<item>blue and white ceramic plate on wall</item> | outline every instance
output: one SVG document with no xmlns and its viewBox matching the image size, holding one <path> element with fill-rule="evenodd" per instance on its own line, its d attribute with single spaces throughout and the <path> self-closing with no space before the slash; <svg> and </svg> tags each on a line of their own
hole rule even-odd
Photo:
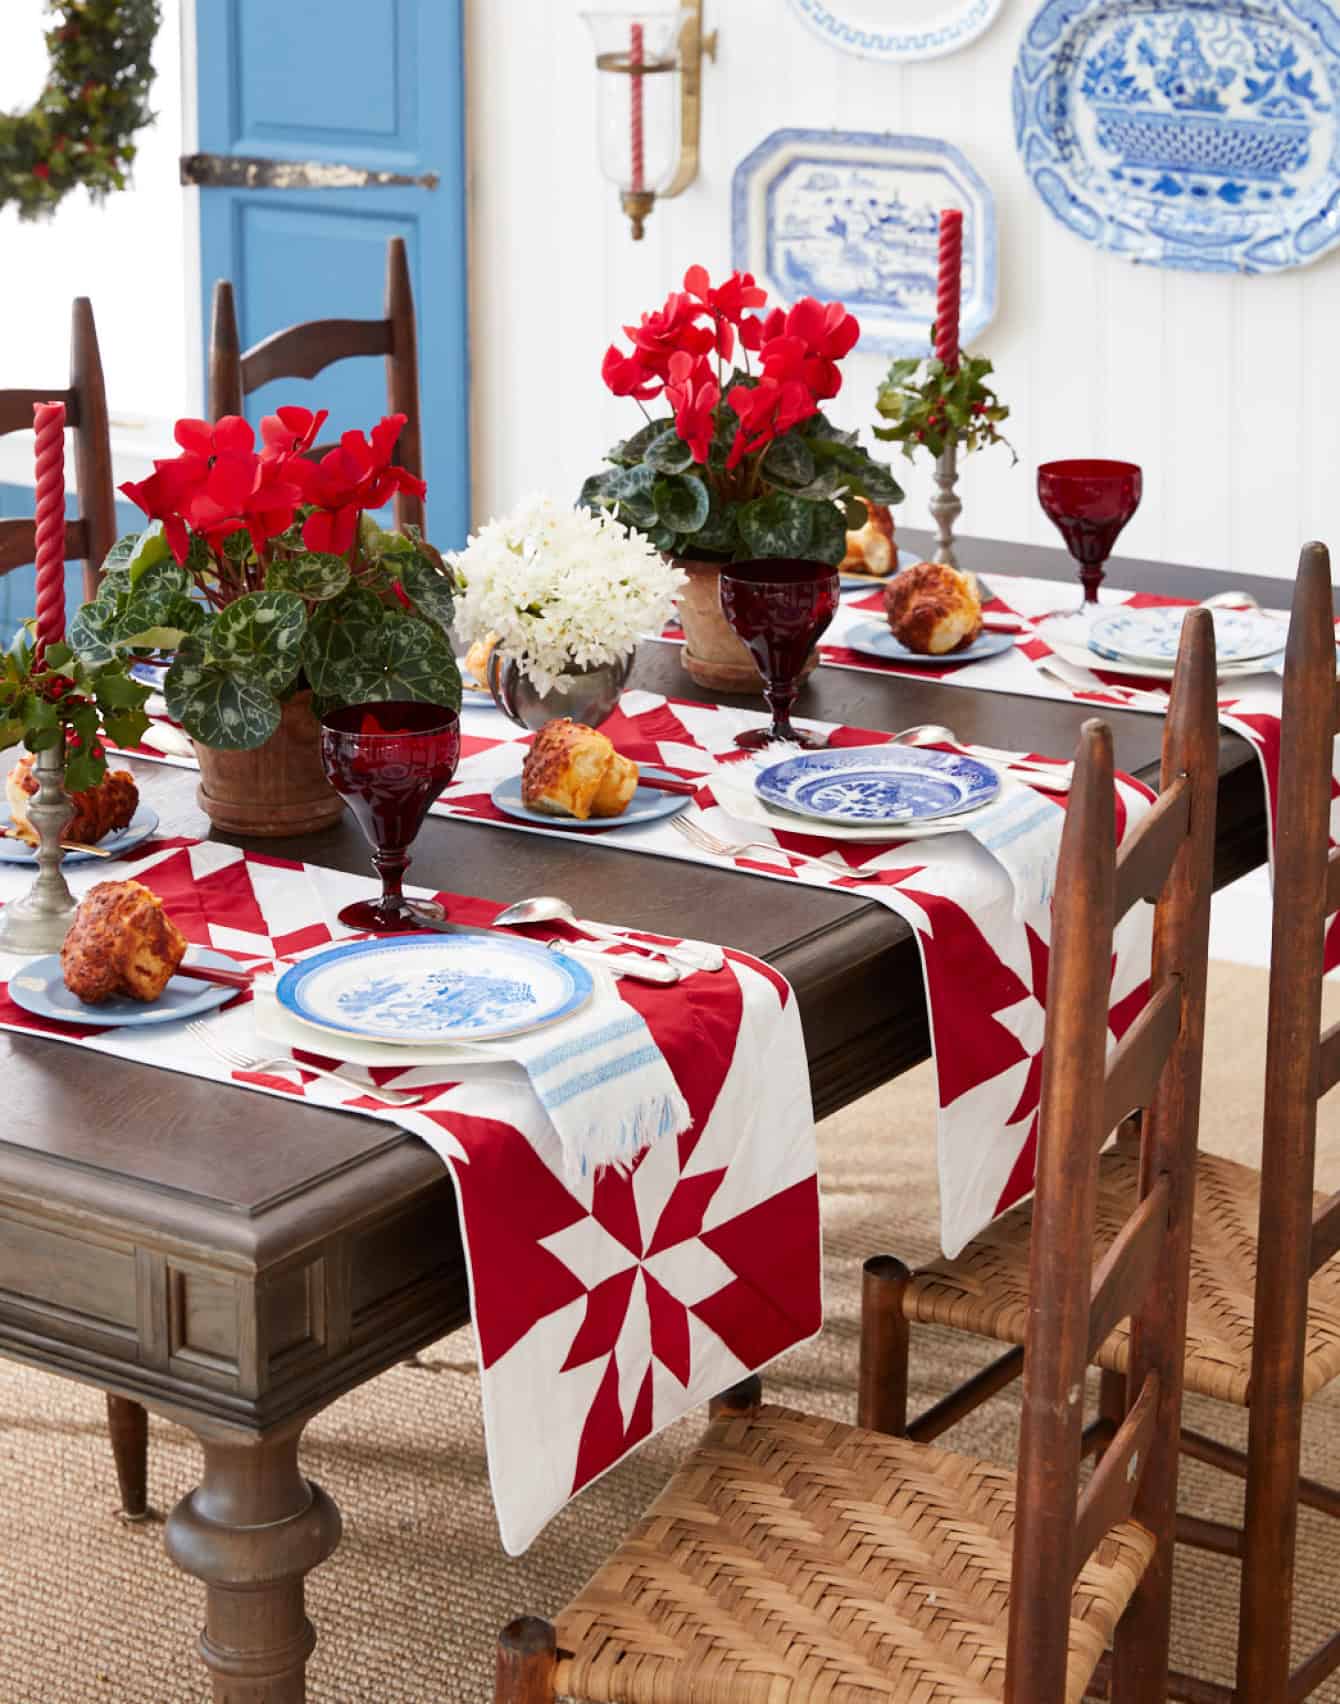
<svg viewBox="0 0 1340 1704">
<path fill-rule="evenodd" d="M 1327 0 L 1046 0 L 1025 33 L 1014 72 L 1013 97 L 1017 145 L 1034 186 L 1060 221 L 1088 241 L 1134 260 L 1164 267 L 1256 273 L 1306 264 L 1340 241 L 1340 15 Z"/>
<path fill-rule="evenodd" d="M 692 801 L 685 795 L 667 793 L 639 784 L 625 809 L 618 816 L 581 819 L 534 810 L 522 803 L 521 778 L 518 773 L 501 781 L 491 791 L 491 801 L 503 813 L 518 820 L 545 827 L 580 831 L 605 830 L 638 825 L 672 816 L 684 810 Z M 669 771 L 644 764 L 642 772 L 678 779 Z"/>
<path fill-rule="evenodd" d="M 861 57 L 898 62 L 939 57 L 965 47 L 989 26 L 1000 10 L 1004 0 L 900 0 L 892 7 L 887 0 L 792 0 L 793 7 L 810 26 L 832 45 Z"/>
<path fill-rule="evenodd" d="M 534 941 L 482 934 L 464 936 L 400 936 L 350 943 L 313 956 L 286 972 L 276 986 L 276 999 L 294 1016 L 316 1027 L 391 1043 L 420 1044 L 453 1040 L 482 1041 L 524 1034 L 567 1017 L 588 1003 L 594 988 L 585 967 Z"/>
<path fill-rule="evenodd" d="M 1010 650 L 1016 641 L 1013 634 L 983 631 L 969 646 L 945 654 L 933 655 L 910 651 L 885 624 L 873 621 L 853 629 L 844 642 L 848 648 L 889 661 L 930 668 L 945 667 L 985 660 Z"/>
<path fill-rule="evenodd" d="M 1089 632 L 1089 648 L 1101 657 L 1124 662 L 1174 664 L 1187 609 L 1163 607 L 1120 611 L 1095 621 Z M 1288 632 L 1284 623 L 1259 611 L 1212 610 L 1217 660 L 1221 665 L 1244 663 L 1272 657 L 1280 651 Z"/>
<path fill-rule="evenodd" d="M 776 300 L 789 305 L 806 296 L 842 301 L 861 322 L 861 349 L 888 354 L 927 354 L 936 303 L 939 209 L 957 206 L 964 214 L 961 339 L 966 347 L 992 321 L 996 304 L 997 249 L 994 204 L 989 188 L 960 152 L 946 142 L 930 137 L 784 128 L 771 134 L 738 164 L 733 178 L 733 264 L 752 273 Z"/>
<path fill-rule="evenodd" d="M 977 809 L 989 804 L 1000 790 L 1000 772 L 979 760 L 951 753 L 889 745 L 813 751 L 780 761 L 762 770 L 755 779 L 755 794 L 768 805 L 819 820 L 867 826 L 921 822 Z"/>
<path fill-rule="evenodd" d="M 134 849 L 150 838 L 158 828 L 160 820 L 158 813 L 146 805 L 140 803 L 127 827 L 109 834 L 97 843 L 99 851 L 116 856 Z M 12 819 L 7 812 L 0 812 L 0 864 L 17 864 L 37 867 L 36 849 L 4 832 L 12 826 Z M 96 861 L 98 853 L 85 851 L 68 851 L 62 861 L 68 865 Z"/>
<path fill-rule="evenodd" d="M 178 975 L 170 978 L 158 1000 L 146 1003 L 121 994 L 99 1004 L 84 1003 L 65 986 L 59 954 L 52 954 L 28 962 L 9 979 L 8 992 L 15 1004 L 35 1015 L 58 1022 L 106 1028 L 145 1027 L 177 1022 L 209 1012 L 236 997 L 238 990 Z M 236 970 L 238 961 L 211 949 L 193 948 L 192 960 L 201 964 Z"/>
</svg>

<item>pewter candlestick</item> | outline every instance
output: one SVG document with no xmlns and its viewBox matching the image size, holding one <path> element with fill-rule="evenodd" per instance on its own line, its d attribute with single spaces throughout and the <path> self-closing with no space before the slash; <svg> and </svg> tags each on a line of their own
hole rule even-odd
<svg viewBox="0 0 1340 1704">
<path fill-rule="evenodd" d="M 935 490 L 929 501 L 929 508 L 936 525 L 938 538 L 934 560 L 956 569 L 958 565 L 953 544 L 953 529 L 962 509 L 962 503 L 955 489 L 957 477 L 957 442 L 951 439 L 936 460 L 934 480 Z"/>
<path fill-rule="evenodd" d="M 77 904 L 62 873 L 62 834 L 71 817 L 71 806 L 63 786 L 65 762 L 64 735 L 57 745 L 36 754 L 34 770 L 40 786 L 29 807 L 29 817 L 40 838 L 37 852 L 38 874 L 27 895 L 0 908 L 0 950 L 44 955 L 60 950 L 74 916 Z"/>
</svg>

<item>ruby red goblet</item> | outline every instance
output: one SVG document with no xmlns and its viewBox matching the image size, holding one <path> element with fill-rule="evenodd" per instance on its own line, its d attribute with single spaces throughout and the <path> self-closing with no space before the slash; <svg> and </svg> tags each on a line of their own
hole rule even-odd
<svg viewBox="0 0 1340 1704">
<path fill-rule="evenodd" d="M 1097 603 L 1106 564 L 1118 537 L 1138 508 L 1142 494 L 1142 471 L 1138 465 L 1120 461 L 1082 458 L 1047 462 L 1038 469 L 1038 496 L 1045 513 L 1059 529 L 1069 552 L 1078 564 L 1084 593 L 1082 611 Z"/>
<path fill-rule="evenodd" d="M 759 749 L 781 741 L 813 750 L 827 746 L 828 738 L 795 729 L 789 717 L 799 691 L 800 678 L 815 642 L 829 625 L 839 604 L 840 577 L 836 566 L 814 560 L 777 558 L 735 563 L 721 571 L 719 600 L 727 623 L 748 648 L 763 678 L 765 697 L 772 714 L 772 728 L 751 730 L 736 737 L 735 744 L 746 749 Z"/>
<path fill-rule="evenodd" d="M 454 776 L 461 754 L 458 712 L 440 705 L 413 701 L 384 701 L 347 706 L 328 712 L 321 720 L 321 751 L 324 770 L 332 786 L 345 798 L 373 851 L 372 861 L 381 879 L 382 893 L 376 901 L 358 901 L 340 910 L 339 921 L 352 928 L 377 933 L 404 932 L 419 927 L 415 909 L 443 916 L 442 907 L 418 902 L 413 909 L 403 895 L 403 879 L 411 861 L 409 851 L 429 808 Z"/>
</svg>

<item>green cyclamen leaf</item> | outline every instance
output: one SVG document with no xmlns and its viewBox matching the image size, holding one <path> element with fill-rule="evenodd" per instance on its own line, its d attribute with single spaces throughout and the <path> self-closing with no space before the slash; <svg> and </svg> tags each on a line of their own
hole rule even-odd
<svg viewBox="0 0 1340 1704">
<path fill-rule="evenodd" d="M 738 513 L 739 529 L 744 545 L 753 556 L 805 558 L 809 555 L 816 505 L 781 490 L 741 507 Z"/>
<path fill-rule="evenodd" d="M 278 728 L 282 714 L 280 702 L 259 676 L 236 664 L 228 667 L 199 659 L 193 643 L 176 657 L 164 681 L 164 694 L 170 716 L 202 743 L 220 750 L 253 749 L 263 744 Z"/>
<path fill-rule="evenodd" d="M 413 603 L 419 615 L 443 628 L 450 625 L 454 612 L 454 585 L 449 575 L 439 568 L 426 556 L 416 552 L 401 565 L 400 579 L 403 588 Z"/>
<path fill-rule="evenodd" d="M 814 560 L 829 563 L 835 566 L 841 563 L 846 553 L 847 524 L 843 509 L 832 501 L 814 503 L 809 554 Z"/>
<path fill-rule="evenodd" d="M 710 510 L 710 500 L 706 486 L 698 478 L 687 475 L 671 475 L 658 480 L 653 487 L 652 495 L 657 519 L 678 534 L 694 534 L 707 521 Z"/>
<path fill-rule="evenodd" d="M 678 474 L 689 468 L 693 462 L 693 453 L 691 448 L 678 434 L 673 426 L 661 432 L 648 443 L 644 453 L 645 463 L 663 474 Z"/>
<path fill-rule="evenodd" d="M 323 702 L 341 704 L 398 699 L 420 700 L 460 709 L 460 676 L 452 650 L 440 630 L 416 619 L 389 620 L 377 628 L 366 630 L 364 644 L 353 654 L 325 658 L 313 687 Z"/>
<path fill-rule="evenodd" d="M 247 594 L 223 608 L 215 618 L 209 633 L 208 648 L 211 661 L 225 668 L 241 668 L 274 695 L 282 694 L 294 681 L 301 666 L 307 615 L 302 599 L 290 591 L 267 591 Z"/>
<path fill-rule="evenodd" d="M 304 553 L 299 555 L 275 560 L 269 567 L 266 577 L 266 590 L 291 592 L 311 602 L 323 602 L 335 597 L 350 583 L 349 563 L 342 557 L 323 553 Z"/>
<path fill-rule="evenodd" d="M 384 607 L 376 596 L 363 588 L 351 585 L 338 598 L 319 605 L 308 623 L 302 649 L 302 665 L 317 696 L 322 699 L 340 702 L 358 702 L 355 697 L 343 698 L 335 681 L 363 656 L 371 654 L 376 643 L 376 633 L 383 620 Z"/>
<path fill-rule="evenodd" d="M 115 600 L 105 602 L 101 600 L 81 605 L 67 627 L 67 640 L 80 662 L 89 668 L 99 668 L 113 661 L 126 646 L 118 622 Z"/>
<path fill-rule="evenodd" d="M 126 564 L 130 586 L 134 587 L 148 570 L 171 559 L 171 552 L 160 521 L 153 521 L 142 533 Z"/>
<path fill-rule="evenodd" d="M 794 490 L 808 485 L 815 477 L 815 460 L 805 440 L 797 434 L 789 434 L 773 441 L 763 457 L 762 472 L 768 481 Z"/>
</svg>

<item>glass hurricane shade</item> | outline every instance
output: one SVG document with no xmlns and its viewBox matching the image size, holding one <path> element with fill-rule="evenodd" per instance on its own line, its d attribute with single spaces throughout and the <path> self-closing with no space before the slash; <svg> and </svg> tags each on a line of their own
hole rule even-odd
<svg viewBox="0 0 1340 1704">
<path fill-rule="evenodd" d="M 596 109 L 598 153 L 602 174 L 623 192 L 658 193 L 670 182 L 677 168 L 680 149 L 680 99 L 678 69 L 678 44 L 683 15 L 679 10 L 582 13 L 595 43 L 597 72 Z"/>
</svg>

